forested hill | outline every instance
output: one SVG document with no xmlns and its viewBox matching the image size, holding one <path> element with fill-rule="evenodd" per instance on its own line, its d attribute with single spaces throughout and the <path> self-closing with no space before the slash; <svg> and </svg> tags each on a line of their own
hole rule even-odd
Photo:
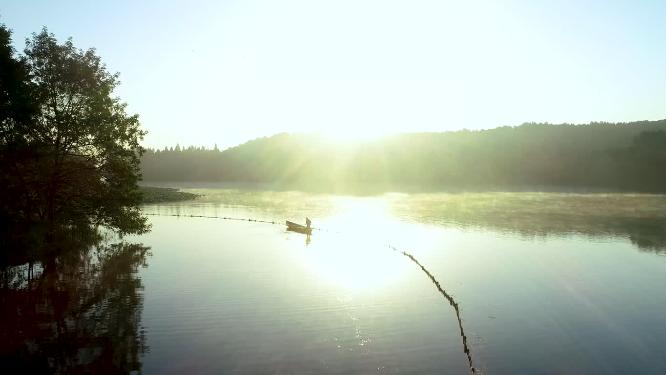
<svg viewBox="0 0 666 375">
<path fill-rule="evenodd" d="M 352 145 L 303 134 L 283 134 L 257 139 L 223 151 L 191 147 L 184 149 L 147 150 L 141 161 L 144 181 L 212 181 L 269 183 L 294 188 L 340 191 L 365 186 L 382 190 L 427 190 L 452 188 L 501 189 L 561 188 L 644 191 L 666 191 L 666 120 L 627 123 L 594 123 L 583 125 L 524 124 L 516 127 L 502 127 L 489 130 L 402 134 L 374 141 Z"/>
</svg>

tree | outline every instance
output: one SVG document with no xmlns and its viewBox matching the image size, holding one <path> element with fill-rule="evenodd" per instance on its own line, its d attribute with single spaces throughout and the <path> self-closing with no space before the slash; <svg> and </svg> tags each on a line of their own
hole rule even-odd
<svg viewBox="0 0 666 375">
<path fill-rule="evenodd" d="M 11 33 L 4 25 L 0 25 L 0 227 L 7 228 L 10 221 L 20 215 L 22 208 L 31 207 L 30 194 L 26 194 L 20 159 L 29 159 L 26 145 L 19 134 L 24 133 L 34 119 L 37 110 L 37 106 L 30 96 L 30 82 L 27 64 L 24 59 L 17 58 L 12 44 Z"/>
<path fill-rule="evenodd" d="M 76 49 L 70 39 L 61 44 L 45 28 L 27 41 L 23 59 L 12 59 L 25 67 L 27 75 L 22 78 L 35 108 L 34 114 L 22 118 L 22 126 L 4 127 L 1 140 L 3 169 L 12 170 L 11 174 L 3 174 L 5 184 L 12 186 L 10 203 L 5 205 L 12 219 L 47 222 L 49 226 L 60 225 L 103 225 L 123 233 L 137 233 L 147 230 L 147 225 L 138 208 L 141 198 L 137 185 L 139 177 L 139 160 L 143 150 L 139 143 L 145 134 L 140 128 L 137 115 L 127 115 L 126 104 L 112 94 L 118 83 L 118 74 L 109 73 L 94 49 L 84 50 Z M 4 120 L 12 125 L 19 122 Z"/>
<path fill-rule="evenodd" d="M 36 112 L 36 106 L 30 97 L 29 77 L 27 65 L 23 59 L 16 58 L 11 38 L 11 31 L 4 26 L 0 24 L 0 141 L 3 142 L 1 146 L 7 147 L 12 143 L 16 142 L 15 135 L 21 132 L 19 128 L 27 126 Z"/>
</svg>

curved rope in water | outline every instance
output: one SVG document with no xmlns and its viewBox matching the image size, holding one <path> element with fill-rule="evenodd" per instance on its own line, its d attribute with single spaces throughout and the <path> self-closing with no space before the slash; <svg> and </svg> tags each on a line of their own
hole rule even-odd
<svg viewBox="0 0 666 375">
<path fill-rule="evenodd" d="M 428 276 L 439 291 L 454 309 L 457 319 L 459 329 L 463 344 L 463 349 L 466 356 L 471 373 L 476 374 L 476 369 L 473 364 L 472 356 L 467 341 L 467 337 L 464 330 L 461 317 L 459 305 L 450 294 L 443 289 L 441 285 L 429 271 L 411 254 L 400 250 L 391 245 L 388 245 L 389 248 L 409 258 L 413 262 L 420 267 L 423 272 Z"/>
<path fill-rule="evenodd" d="M 431 280 L 437 289 L 453 308 L 455 312 L 461 337 L 462 338 L 463 348 L 471 373 L 476 375 L 477 371 L 474 366 L 471 351 L 468 345 L 467 337 L 463 327 L 459 304 L 455 300 L 441 285 L 431 273 L 411 254 L 405 251 L 400 250 L 389 244 L 388 247 L 392 250 L 405 256 L 421 268 L 421 269 Z M 255 222 L 276 225 L 281 224 L 280 222 L 247 218 L 223 217 L 218 216 L 196 215 L 143 213 L 144 215 L 151 216 L 185 217 L 198 218 L 203 218 L 229 220 L 240 221 Z M 320 228 L 313 228 L 315 230 L 323 230 Z"/>
</svg>

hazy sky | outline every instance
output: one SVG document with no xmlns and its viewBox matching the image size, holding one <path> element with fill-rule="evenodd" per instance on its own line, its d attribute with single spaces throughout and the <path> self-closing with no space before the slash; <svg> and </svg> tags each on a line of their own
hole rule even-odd
<svg viewBox="0 0 666 375">
<path fill-rule="evenodd" d="M 256 137 L 287 131 L 323 132 L 364 137 L 396 132 L 489 128 L 531 121 L 552 122 L 626 121 L 666 118 L 666 1 L 340 1 L 132 1 L 50 1 L 0 0 L 0 21 L 14 30 L 15 45 L 22 51 L 24 38 L 45 25 L 62 40 L 70 36 L 79 48 L 95 47 L 111 71 L 120 71 L 122 83 L 118 93 L 139 116 L 148 133 L 145 144 L 152 146 L 183 144 L 231 146 Z"/>
</svg>

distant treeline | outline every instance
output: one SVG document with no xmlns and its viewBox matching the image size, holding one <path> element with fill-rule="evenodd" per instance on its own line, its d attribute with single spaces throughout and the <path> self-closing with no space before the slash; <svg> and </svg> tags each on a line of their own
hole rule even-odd
<svg viewBox="0 0 666 375">
<path fill-rule="evenodd" d="M 580 189 L 666 192 L 666 120 L 625 123 L 592 123 L 585 125 L 528 123 L 515 127 L 502 127 L 489 130 L 402 134 L 370 142 L 347 144 L 312 135 L 298 134 L 283 134 L 257 139 L 223 151 L 193 147 L 146 151 L 142 159 L 143 178 L 147 181 L 203 181 L 269 183 L 286 187 L 338 191 L 366 187 L 382 190 L 491 189 Z"/>
</svg>

